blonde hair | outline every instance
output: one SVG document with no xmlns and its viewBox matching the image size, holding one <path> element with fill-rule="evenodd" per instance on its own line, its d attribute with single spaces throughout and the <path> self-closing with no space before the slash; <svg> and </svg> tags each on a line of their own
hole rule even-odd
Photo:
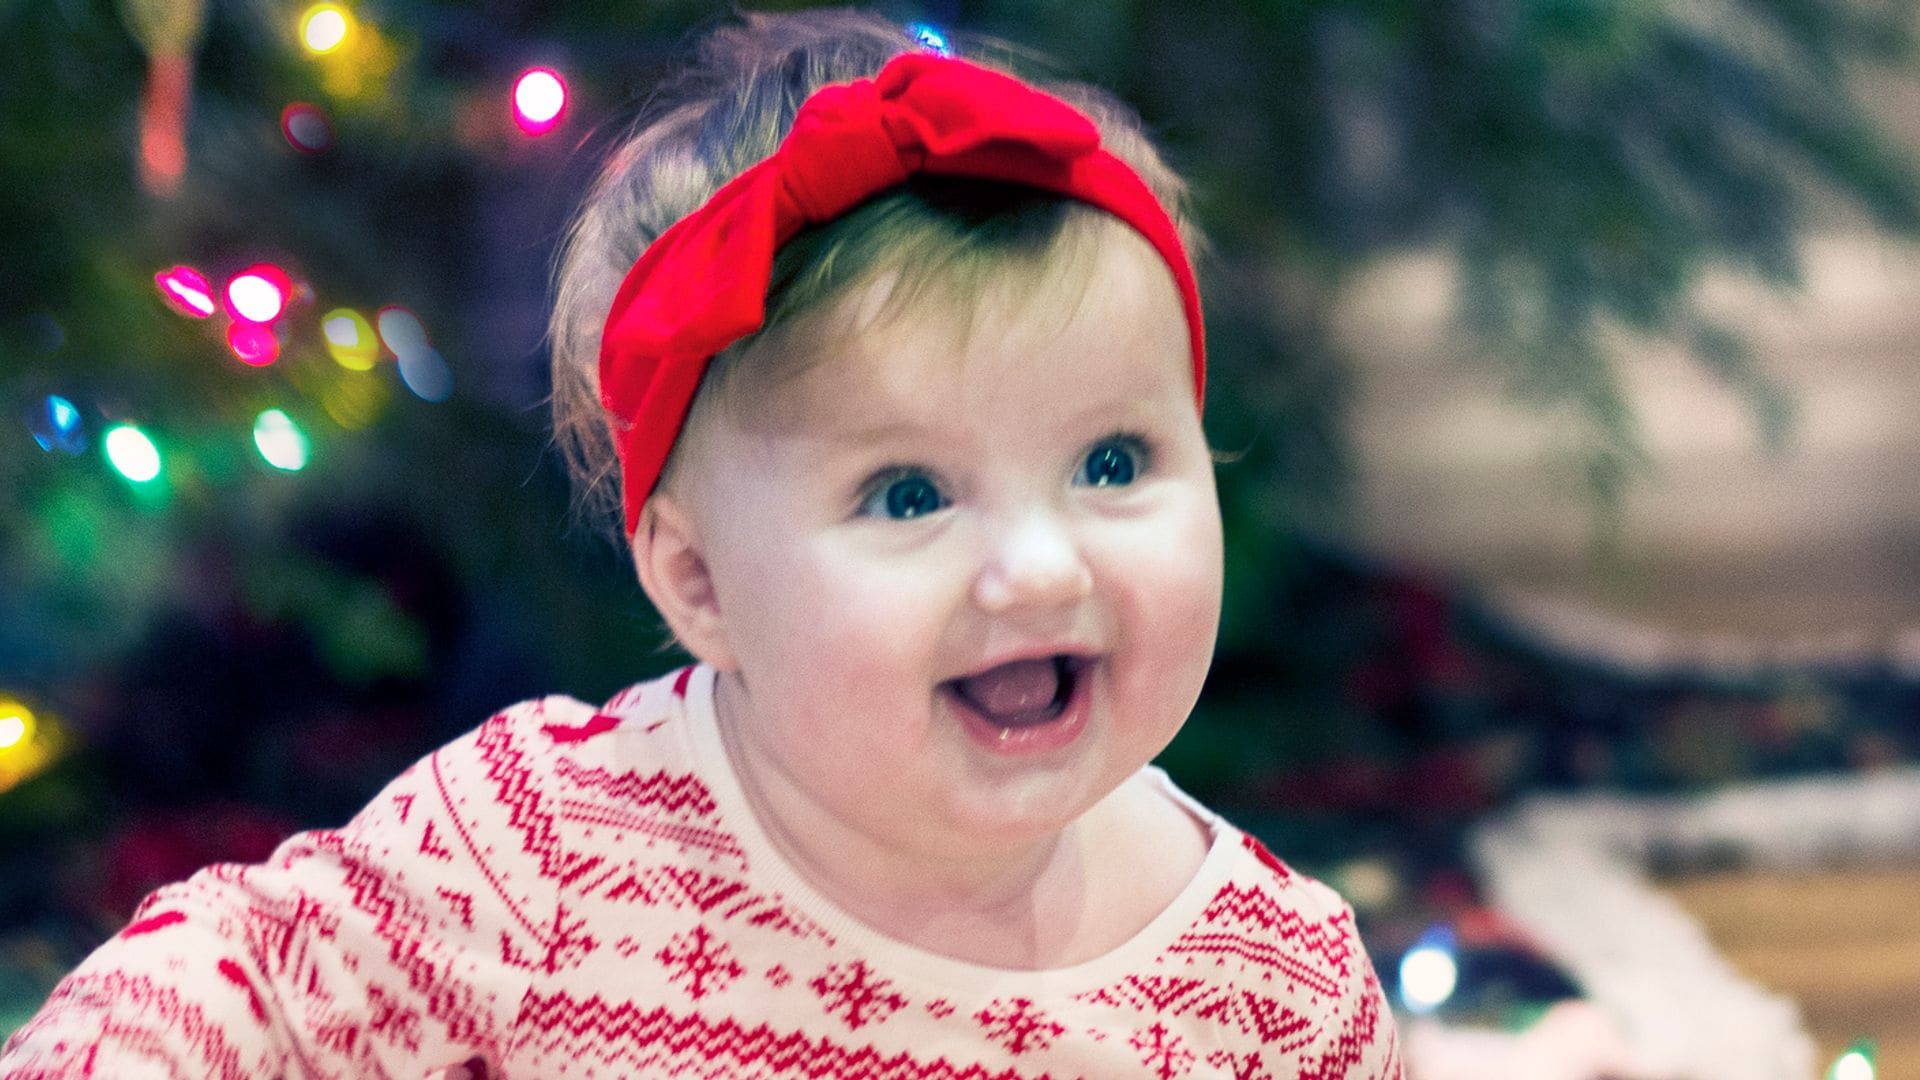
<svg viewBox="0 0 1920 1080">
<path fill-rule="evenodd" d="M 746 14 L 742 23 L 710 32 L 678 79 L 662 88 L 612 153 L 574 220 L 558 262 L 551 324 L 553 433 L 574 484 L 577 506 L 586 519 L 621 536 L 619 464 L 599 396 L 598 353 L 603 324 L 621 280 L 650 243 L 736 175 L 775 152 L 802 102 L 822 86 L 873 76 L 892 57 L 925 47 L 908 29 L 875 15 L 851 10 L 817 10 L 787 14 Z M 997 261 L 1045 254 L 1071 221 L 1101 212 L 1060 197 L 1000 184 L 919 178 L 827 225 L 804 234 L 777 253 L 764 330 L 714 358 L 687 424 L 697 425 L 722 383 L 732 383 L 755 342 L 797 317 L 822 308 L 882 268 L 900 272 L 905 296 L 932 280 L 976 290 Z M 1076 83 L 1035 83 L 1088 115 L 1100 129 L 1105 147 L 1132 166 L 1167 208 L 1192 253 L 1202 244 L 1186 210 L 1186 184 L 1162 159 L 1132 112 L 1098 89 Z M 997 64 L 964 48 L 965 58 L 1010 71 L 1010 51 L 1000 45 Z"/>
</svg>

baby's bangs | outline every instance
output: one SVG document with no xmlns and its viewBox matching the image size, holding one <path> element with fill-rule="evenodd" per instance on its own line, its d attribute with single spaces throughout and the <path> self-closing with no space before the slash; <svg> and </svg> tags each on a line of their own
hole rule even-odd
<svg viewBox="0 0 1920 1080">
<path fill-rule="evenodd" d="M 805 313 L 829 307 L 851 292 L 884 278 L 896 283 L 888 308 L 916 305 L 927 288 L 975 294 L 1009 263 L 1044 256 L 1061 230 L 1071 200 L 1016 184 L 922 176 L 824 226 L 803 232 L 776 255 L 769 292 L 767 326 L 770 330 Z"/>
<path fill-rule="evenodd" d="M 1105 213 L 1068 198 L 1017 184 L 935 177 L 920 177 L 821 227 L 806 230 L 775 253 L 762 332 L 720 357 L 721 366 L 739 371 L 773 364 L 775 378 L 796 374 L 808 362 L 830 352 L 835 337 L 899 320 L 937 316 L 969 321 L 991 291 L 1024 307 L 1064 308 L 1063 319 L 1089 284 L 1102 221 L 1126 228 Z M 851 314 L 843 303 L 858 293 L 863 299 L 854 324 L 823 325 L 831 311 L 836 319 Z"/>
<path fill-rule="evenodd" d="M 854 281 L 848 291 L 863 290 L 884 281 L 884 294 L 866 296 L 864 313 L 875 326 L 938 316 L 952 321 L 963 335 L 971 333 L 975 319 L 986 310 L 1061 325 L 1072 318 L 1093 282 L 1108 227 L 1127 233 L 1131 228 L 1102 211 L 1073 200 L 1020 188 L 1024 202 L 999 215 L 966 222 L 954 235 L 923 235 L 882 257 L 868 274 Z M 950 227 L 964 220 L 948 216 L 941 224 Z"/>
</svg>

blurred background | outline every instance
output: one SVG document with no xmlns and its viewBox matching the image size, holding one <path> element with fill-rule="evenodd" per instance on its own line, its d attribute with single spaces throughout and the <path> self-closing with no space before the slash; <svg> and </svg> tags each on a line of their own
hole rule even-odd
<svg viewBox="0 0 1920 1080">
<path fill-rule="evenodd" d="M 1221 451 L 1229 588 L 1218 662 L 1198 714 L 1162 762 L 1178 781 L 1350 896 L 1396 1006 L 1416 1079 L 1920 1077 L 1920 379 L 1920 68 L 1913 5 L 1897 0 L 1110 0 L 930 0 L 878 5 L 936 45 L 999 36 L 1039 50 L 1029 74 L 1092 80 L 1132 102 L 1197 189 L 1213 368 L 1208 430 Z M 392 774 L 506 703 L 549 691 L 596 699 L 677 663 L 615 546 L 575 518 L 545 430 L 543 321 L 553 252 L 601 154 L 718 4 L 0 0 L 0 695 L 0 1037 L 27 1018 L 64 971 L 123 923 L 144 892 L 213 861 L 260 859 L 291 830 L 340 824 Z"/>
</svg>

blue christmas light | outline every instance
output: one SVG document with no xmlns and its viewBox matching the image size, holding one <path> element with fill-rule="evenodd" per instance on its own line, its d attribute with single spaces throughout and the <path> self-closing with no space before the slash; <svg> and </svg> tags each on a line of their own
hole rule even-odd
<svg viewBox="0 0 1920 1080">
<path fill-rule="evenodd" d="M 49 394 L 30 410 L 29 426 L 36 442 L 43 450 L 77 454 L 85 449 L 85 435 L 81 425 L 81 415 L 72 402 L 62 396 Z"/>
<path fill-rule="evenodd" d="M 943 56 L 953 55 L 946 34 L 930 24 L 917 22 L 907 25 L 907 31 L 922 48 Z"/>
<path fill-rule="evenodd" d="M 403 382 L 415 395 L 425 401 L 438 403 L 447 400 L 452 391 L 452 373 L 443 356 L 434 348 L 425 345 L 398 353 L 398 366 Z"/>
</svg>

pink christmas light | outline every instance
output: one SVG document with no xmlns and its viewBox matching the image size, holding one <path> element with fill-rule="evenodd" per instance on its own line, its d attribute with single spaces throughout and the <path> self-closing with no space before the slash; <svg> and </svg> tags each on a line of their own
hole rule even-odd
<svg viewBox="0 0 1920 1080">
<path fill-rule="evenodd" d="M 229 280 L 225 290 L 226 309 L 236 320 L 260 324 L 270 323 L 281 314 L 292 291 L 292 281 L 285 272 L 272 264 L 261 263 L 247 268 Z"/>
<path fill-rule="evenodd" d="M 537 67 L 523 72 L 515 82 L 512 99 L 512 111 L 515 124 L 529 137 L 538 137 L 558 126 L 566 104 L 568 92 L 558 73 L 549 68 Z"/>
<path fill-rule="evenodd" d="M 164 300 L 177 311 L 194 318 L 207 318 L 217 310 L 212 288 L 206 277 L 192 267 L 180 265 L 156 273 L 155 281 Z"/>
<path fill-rule="evenodd" d="M 272 364 L 279 356 L 280 344 L 273 328 L 265 324 L 235 320 L 228 328 L 227 336 L 229 347 L 237 359 L 250 366 L 262 367 Z"/>
</svg>

